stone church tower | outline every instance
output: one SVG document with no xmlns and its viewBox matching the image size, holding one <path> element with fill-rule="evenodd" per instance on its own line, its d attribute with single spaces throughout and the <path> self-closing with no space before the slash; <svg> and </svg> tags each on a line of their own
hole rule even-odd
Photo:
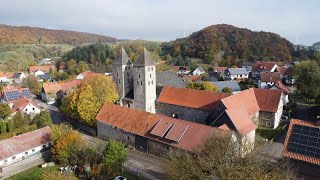
<svg viewBox="0 0 320 180">
<path fill-rule="evenodd" d="M 139 55 L 133 65 L 124 49 L 122 48 L 116 59 L 114 61 L 112 65 L 113 73 L 113 80 L 117 86 L 117 90 L 119 94 L 119 103 L 120 105 L 145 111 L 155 113 L 156 87 L 156 68 L 155 63 L 146 49 L 144 49 L 143 53 Z"/>
</svg>

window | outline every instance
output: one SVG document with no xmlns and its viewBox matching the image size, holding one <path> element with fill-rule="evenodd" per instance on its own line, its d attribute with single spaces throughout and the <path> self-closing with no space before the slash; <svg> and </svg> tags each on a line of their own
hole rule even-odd
<svg viewBox="0 0 320 180">
<path fill-rule="evenodd" d="M 271 127 L 272 123 L 271 125 L 271 122 L 266 122 L 266 126 L 269 127 Z"/>
<path fill-rule="evenodd" d="M 139 84 L 138 80 L 137 82 L 137 86 Z"/>
<path fill-rule="evenodd" d="M 27 107 L 25 110 L 26 111 L 28 111 Z"/>
<path fill-rule="evenodd" d="M 13 155 L 12 160 L 15 160 L 16 158 L 16 156 L 14 156 Z"/>
<path fill-rule="evenodd" d="M 127 70 L 127 67 L 125 67 L 125 70 Z"/>
<path fill-rule="evenodd" d="M 50 146 L 53 144 L 50 142 L 49 145 Z"/>
<path fill-rule="evenodd" d="M 128 141 L 130 139 L 128 135 L 127 137 Z"/>
<path fill-rule="evenodd" d="M 151 67 L 151 71 L 153 71 L 153 67 Z"/>
<path fill-rule="evenodd" d="M 9 161 L 6 159 L 5 158 L 4 163 L 7 163 Z"/>
<path fill-rule="evenodd" d="M 139 77 L 140 79 L 140 75 L 139 73 Z"/>
<path fill-rule="evenodd" d="M 150 75 L 150 79 L 152 77 L 151 73 Z"/>
<path fill-rule="evenodd" d="M 129 72 L 127 72 L 127 76 L 129 76 Z"/>
<path fill-rule="evenodd" d="M 32 149 L 32 152 L 35 152 L 35 149 Z"/>
<path fill-rule="evenodd" d="M 153 81 L 151 81 L 152 86 L 153 85 Z"/>
<path fill-rule="evenodd" d="M 32 108 L 33 112 L 35 109 L 36 108 Z"/>
<path fill-rule="evenodd" d="M 148 85 L 150 85 L 150 81 L 148 81 Z"/>
<path fill-rule="evenodd" d="M 28 155 L 28 150 L 26 153 L 25 151 L 25 155 Z"/>
<path fill-rule="evenodd" d="M 128 104 L 128 108 L 130 108 L 130 104 Z"/>
<path fill-rule="evenodd" d="M 43 145 L 43 149 L 46 148 L 46 145 Z"/>
<path fill-rule="evenodd" d="M 128 68 L 130 71 L 130 66 Z"/>
<path fill-rule="evenodd" d="M 148 71 L 150 71 L 150 68 L 148 68 Z"/>
<path fill-rule="evenodd" d="M 142 86 L 142 82 L 141 80 L 141 84 Z"/>
</svg>

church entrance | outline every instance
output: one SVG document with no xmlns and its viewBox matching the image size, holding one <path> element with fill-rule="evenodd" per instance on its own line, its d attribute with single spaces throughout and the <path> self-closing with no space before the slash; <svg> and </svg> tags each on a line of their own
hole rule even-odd
<svg viewBox="0 0 320 180">
<path fill-rule="evenodd" d="M 140 136 L 136 135 L 135 140 L 135 149 L 142 152 L 147 153 L 148 153 L 147 138 Z"/>
</svg>

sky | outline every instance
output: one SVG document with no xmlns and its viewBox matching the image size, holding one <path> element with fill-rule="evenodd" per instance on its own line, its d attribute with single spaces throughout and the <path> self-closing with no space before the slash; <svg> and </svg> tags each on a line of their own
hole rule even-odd
<svg viewBox="0 0 320 180">
<path fill-rule="evenodd" d="M 0 24 L 20 26 L 28 26 L 58 29 L 74 30 L 79 31 L 112 36 L 121 39 L 140 39 L 160 41 L 168 41 L 187 36 L 208 26 L 218 24 L 229 24 L 237 27 L 246 28 L 256 31 L 262 31 L 273 32 L 278 34 L 295 44 L 311 45 L 316 42 L 320 41 L 320 1 L 316 0 L 225 0 L 123 0 L 13 0 L 0 0 Z"/>
</svg>

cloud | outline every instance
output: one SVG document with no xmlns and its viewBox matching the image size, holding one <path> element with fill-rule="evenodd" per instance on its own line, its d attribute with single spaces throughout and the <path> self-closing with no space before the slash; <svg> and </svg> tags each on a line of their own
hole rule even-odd
<svg viewBox="0 0 320 180">
<path fill-rule="evenodd" d="M 43 0 L 29 0 L 27 1 L 15 0 L 1 2 L 0 11 L 0 23 L 15 25 L 25 25 L 49 28 L 77 30 L 114 36 L 118 38 L 140 38 L 152 40 L 173 40 L 178 37 L 182 37 L 184 33 L 188 34 L 213 24 L 225 23 L 240 27 L 247 28 L 258 31 L 262 30 L 274 32 L 294 42 L 299 35 L 299 43 L 310 44 L 320 40 L 320 32 L 317 32 L 320 27 L 320 23 L 316 23 L 320 17 L 320 13 L 317 9 L 320 3 L 314 0 L 308 2 L 293 0 L 284 0 L 280 1 L 274 0 L 265 1 L 247 0 L 238 1 L 234 0 L 219 1 L 205 0 L 192 1 L 190 0 L 164 0 L 160 1 L 142 0 L 57 0 L 53 1 Z"/>
</svg>

